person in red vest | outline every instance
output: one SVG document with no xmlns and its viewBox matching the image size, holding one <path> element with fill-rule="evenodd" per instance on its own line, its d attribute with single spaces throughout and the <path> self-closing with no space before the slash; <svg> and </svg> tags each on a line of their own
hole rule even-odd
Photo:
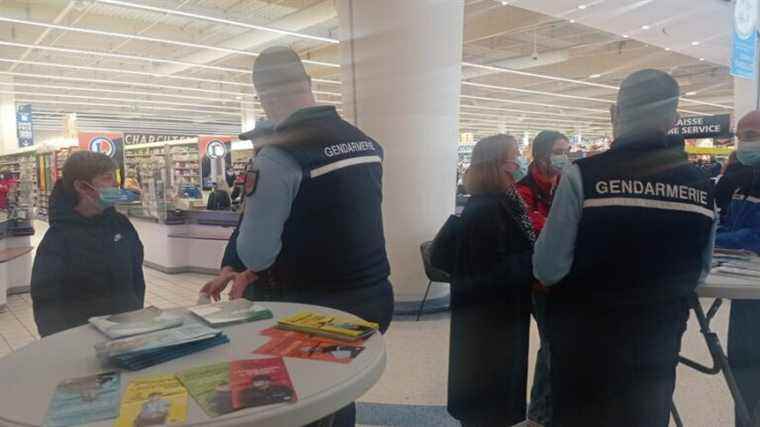
<svg viewBox="0 0 760 427">
<path fill-rule="evenodd" d="M 536 236 L 540 234 L 548 217 L 555 190 L 558 184 L 562 171 L 570 165 L 568 154 L 570 146 L 568 138 L 564 134 L 554 131 L 544 130 L 535 137 L 532 146 L 533 160 L 529 167 L 528 175 L 518 182 L 516 189 L 524 202 Z M 538 325 L 540 340 L 528 413 L 529 419 L 547 427 L 553 427 L 551 418 L 552 408 L 549 381 L 549 346 L 545 334 L 545 292 L 539 286 L 533 293 L 533 315 Z"/>
<path fill-rule="evenodd" d="M 0 209 L 8 209 L 8 204 L 7 195 L 11 190 L 12 186 L 16 183 L 11 174 L 6 172 L 0 172 Z"/>
</svg>

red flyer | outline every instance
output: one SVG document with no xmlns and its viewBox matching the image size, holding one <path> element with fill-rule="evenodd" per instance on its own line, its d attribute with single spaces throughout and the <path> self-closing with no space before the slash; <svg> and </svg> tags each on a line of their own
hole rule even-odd
<svg viewBox="0 0 760 427">
<path fill-rule="evenodd" d="M 259 354 L 286 357 L 315 360 L 337 363 L 347 364 L 352 362 L 365 348 L 365 347 L 323 338 L 305 335 L 300 333 L 283 331 L 287 333 L 279 336 L 274 336 L 265 344 L 254 351 L 255 354 Z"/>
<path fill-rule="evenodd" d="M 232 396 L 232 402 L 234 409 L 249 408 L 281 403 L 288 403 L 297 401 L 297 396 L 282 357 L 266 358 L 268 359 L 240 360 L 230 362 L 230 385 Z"/>
</svg>

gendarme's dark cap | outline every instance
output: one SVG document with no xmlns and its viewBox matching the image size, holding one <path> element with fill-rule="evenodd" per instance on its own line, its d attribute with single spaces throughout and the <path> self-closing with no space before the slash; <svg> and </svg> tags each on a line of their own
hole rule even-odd
<svg viewBox="0 0 760 427">
<path fill-rule="evenodd" d="M 679 85 L 673 77 L 663 71 L 652 69 L 645 69 L 633 73 L 624 79 L 618 92 L 617 103 L 619 111 L 623 114 L 631 114 L 635 116 L 667 113 L 677 108 L 680 91 Z"/>
<path fill-rule="evenodd" d="M 256 87 L 257 91 L 272 89 L 290 83 L 308 81 L 309 77 L 297 53 L 288 47 L 279 46 L 275 46 L 266 49 L 259 54 L 255 61 L 253 68 L 253 82 Z"/>
</svg>

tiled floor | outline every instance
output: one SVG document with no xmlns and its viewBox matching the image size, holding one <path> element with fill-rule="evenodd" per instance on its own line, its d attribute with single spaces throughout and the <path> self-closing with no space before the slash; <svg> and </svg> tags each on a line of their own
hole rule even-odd
<svg viewBox="0 0 760 427">
<path fill-rule="evenodd" d="M 445 413 L 449 333 L 449 315 L 444 313 L 422 317 L 423 321 L 415 322 L 412 317 L 396 317 L 386 336 L 388 363 L 386 372 L 377 385 L 362 398 L 359 404 L 359 424 L 364 426 L 445 427 L 459 425 Z M 733 426 L 732 401 L 722 377 L 704 375 L 680 365 L 675 400 L 687 427 Z M 146 267 L 145 274 L 147 289 L 146 304 L 163 308 L 191 305 L 196 302 L 198 291 L 210 276 L 194 274 L 168 275 Z M 30 295 L 24 294 L 9 297 L 7 309 L 0 314 L 0 355 L 6 354 L 39 338 L 34 322 Z M 683 341 L 683 353 L 703 363 L 709 363 L 710 358 L 693 317 Z M 727 303 L 715 318 L 713 328 L 725 343 L 729 307 Z M 534 326 L 531 338 L 531 373 L 538 339 Z"/>
</svg>

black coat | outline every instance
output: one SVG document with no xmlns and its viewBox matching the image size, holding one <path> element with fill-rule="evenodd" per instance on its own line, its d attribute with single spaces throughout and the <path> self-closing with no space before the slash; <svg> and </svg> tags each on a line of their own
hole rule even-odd
<svg viewBox="0 0 760 427">
<path fill-rule="evenodd" d="M 31 289 L 35 321 L 41 337 L 85 324 L 90 317 L 125 312 L 142 308 L 144 303 L 145 286 L 142 268 L 143 256 L 143 246 L 137 233 L 127 217 L 110 208 L 94 218 L 85 218 L 73 211 L 73 203 L 63 195 L 60 185 L 56 185 L 50 200 L 50 227 L 38 247 L 32 272 Z"/>
<path fill-rule="evenodd" d="M 208 198 L 207 205 L 207 210 L 225 210 L 230 208 L 231 203 L 229 194 L 226 191 L 217 189 L 210 194 Z"/>
<path fill-rule="evenodd" d="M 503 194 L 472 196 L 462 214 L 462 233 L 451 283 L 451 323 L 448 398 L 448 412 L 459 420 L 476 419 L 484 416 L 503 421 L 503 425 L 513 425 L 525 419 L 528 364 L 532 271 L 532 245 L 516 221 L 510 216 L 509 201 Z"/>
</svg>

